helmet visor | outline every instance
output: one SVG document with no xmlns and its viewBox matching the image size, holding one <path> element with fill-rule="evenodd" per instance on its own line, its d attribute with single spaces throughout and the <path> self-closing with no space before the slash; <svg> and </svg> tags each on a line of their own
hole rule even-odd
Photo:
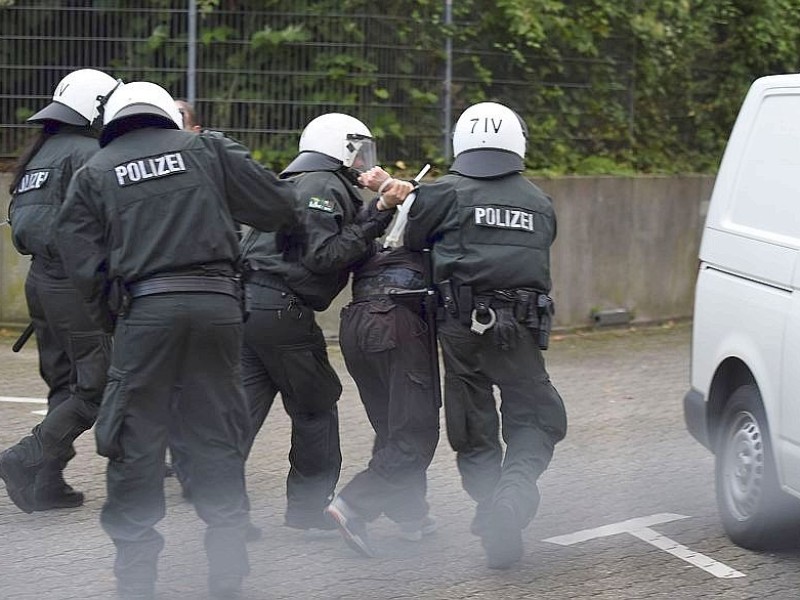
<svg viewBox="0 0 800 600">
<path fill-rule="evenodd" d="M 348 134 L 345 141 L 345 159 L 343 162 L 344 166 L 353 168 L 359 171 L 364 172 L 377 165 L 377 155 L 374 140 L 370 137 L 357 134 Z"/>
<path fill-rule="evenodd" d="M 74 109 L 64 104 L 57 101 L 53 101 L 44 108 L 26 120 L 29 122 L 36 123 L 44 122 L 50 120 L 77 126 L 87 126 L 90 124 L 88 120 Z"/>
</svg>

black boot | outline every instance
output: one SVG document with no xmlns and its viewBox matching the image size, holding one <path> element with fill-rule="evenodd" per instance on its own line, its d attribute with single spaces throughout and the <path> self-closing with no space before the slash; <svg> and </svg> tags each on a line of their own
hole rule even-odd
<svg viewBox="0 0 800 600">
<path fill-rule="evenodd" d="M 0 453 L 0 477 L 4 480 L 9 497 L 18 508 L 27 513 L 32 513 L 35 509 L 34 484 L 36 475 L 35 470 L 26 467 L 20 454 L 12 447 Z"/>
<path fill-rule="evenodd" d="M 81 506 L 84 502 L 84 493 L 74 490 L 70 485 L 65 482 L 62 472 L 44 472 L 44 469 L 36 478 L 34 493 L 35 506 L 34 510 L 39 511 L 43 511 L 62 508 L 72 508 Z"/>
<path fill-rule="evenodd" d="M 509 505 L 502 503 L 494 506 L 486 527 L 482 533 L 482 541 L 487 557 L 487 566 L 491 569 L 507 569 L 521 560 L 523 553 L 523 544 L 520 525 L 519 526 L 513 510 Z"/>
</svg>

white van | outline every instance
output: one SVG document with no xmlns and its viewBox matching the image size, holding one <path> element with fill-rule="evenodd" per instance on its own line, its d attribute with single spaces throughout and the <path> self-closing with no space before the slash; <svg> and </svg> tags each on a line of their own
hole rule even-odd
<svg viewBox="0 0 800 600">
<path fill-rule="evenodd" d="M 700 250 L 700 262 L 696 288 L 691 356 L 691 388 L 684 398 L 684 413 L 689 433 L 715 453 L 717 503 L 725 531 L 736 544 L 753 549 L 774 548 L 797 536 L 800 519 L 800 377 L 800 125 L 800 74 L 763 77 L 753 83 L 744 101 L 724 153 L 711 198 Z"/>
</svg>

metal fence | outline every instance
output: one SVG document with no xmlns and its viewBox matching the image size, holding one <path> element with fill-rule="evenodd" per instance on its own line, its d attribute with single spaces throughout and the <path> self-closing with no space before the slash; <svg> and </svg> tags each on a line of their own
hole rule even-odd
<svg viewBox="0 0 800 600">
<path fill-rule="evenodd" d="M 443 19 L 443 6 L 431 6 L 429 19 L 416 20 L 385 14 L 380 3 L 360 14 L 317 13 L 303 0 L 272 1 L 270 10 L 228 10 L 229 2 L 207 14 L 192 13 L 193 1 L 99 0 L 29 1 L 0 0 L 0 157 L 15 157 L 31 133 L 23 120 L 48 101 L 57 80 L 76 68 L 98 68 L 126 81 L 149 80 L 162 84 L 176 97 L 192 97 L 203 125 L 224 131 L 248 145 L 259 159 L 277 166 L 295 150 L 299 133 L 311 118 L 329 111 L 351 112 L 369 125 L 380 139 L 379 152 L 384 163 L 447 156 L 445 140 L 451 119 L 476 96 L 515 99 L 521 107 L 531 95 L 552 93 L 575 98 L 576 112 L 587 98 L 602 101 L 601 93 L 624 99 L 629 92 L 624 42 L 604 61 L 567 60 L 565 69 L 548 81 L 534 81 L 514 69 L 508 56 L 488 43 L 461 43 L 433 33 L 418 23 Z M 593 82 L 612 65 L 616 73 L 623 72 L 602 91 Z M 541 101 L 526 117 L 545 120 L 554 109 Z M 475 69 L 476 59 L 492 67 L 497 76 L 486 82 Z M 445 77 L 452 73 L 452 97 L 446 92 Z M 622 130 L 629 115 L 621 115 Z"/>
</svg>

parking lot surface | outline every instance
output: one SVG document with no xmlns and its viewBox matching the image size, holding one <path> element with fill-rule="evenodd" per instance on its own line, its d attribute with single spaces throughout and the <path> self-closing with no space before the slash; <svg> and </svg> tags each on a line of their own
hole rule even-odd
<svg viewBox="0 0 800 600">
<path fill-rule="evenodd" d="M 713 456 L 686 433 L 681 400 L 688 387 L 690 323 L 555 336 L 546 358 L 550 374 L 568 409 L 569 429 L 540 485 L 543 500 L 537 517 L 524 534 L 526 553 L 520 565 L 508 571 L 489 571 L 479 540 L 468 532 L 474 506 L 461 487 L 453 456 L 444 433 L 429 473 L 429 500 L 440 530 L 418 543 L 400 540 L 392 523 L 381 518 L 370 527 L 378 558 L 362 559 L 346 546 L 337 533 L 305 534 L 282 526 L 289 437 L 288 419 L 277 401 L 247 464 L 253 522 L 264 529 L 264 539 L 249 546 L 252 574 L 246 581 L 245 597 L 251 599 L 538 599 L 756 599 L 794 600 L 800 598 L 800 551 L 754 553 L 731 545 L 718 522 L 713 491 Z M 78 455 L 68 466 L 67 479 L 88 498 L 84 507 L 26 515 L 15 508 L 4 493 L 0 494 L 0 598 L 7 600 L 114 598 L 113 546 L 99 526 L 99 512 L 104 500 L 104 459 L 95 454 L 91 431 L 77 442 Z M 160 599 L 207 599 L 202 523 L 182 497 L 176 480 L 166 478 L 167 516 L 158 527 L 167 540 L 159 567 L 158 593 Z M 330 354 L 344 384 L 340 410 L 343 463 L 342 484 L 367 464 L 373 437 L 353 383 L 347 375 L 336 343 L 331 341 Z M 44 398 L 45 387 L 38 377 L 34 342 L 18 354 L 11 353 L 12 336 L 0 336 L 0 396 L 7 398 Z M 0 401 L 0 448 L 13 444 L 38 422 L 43 403 Z"/>
</svg>

